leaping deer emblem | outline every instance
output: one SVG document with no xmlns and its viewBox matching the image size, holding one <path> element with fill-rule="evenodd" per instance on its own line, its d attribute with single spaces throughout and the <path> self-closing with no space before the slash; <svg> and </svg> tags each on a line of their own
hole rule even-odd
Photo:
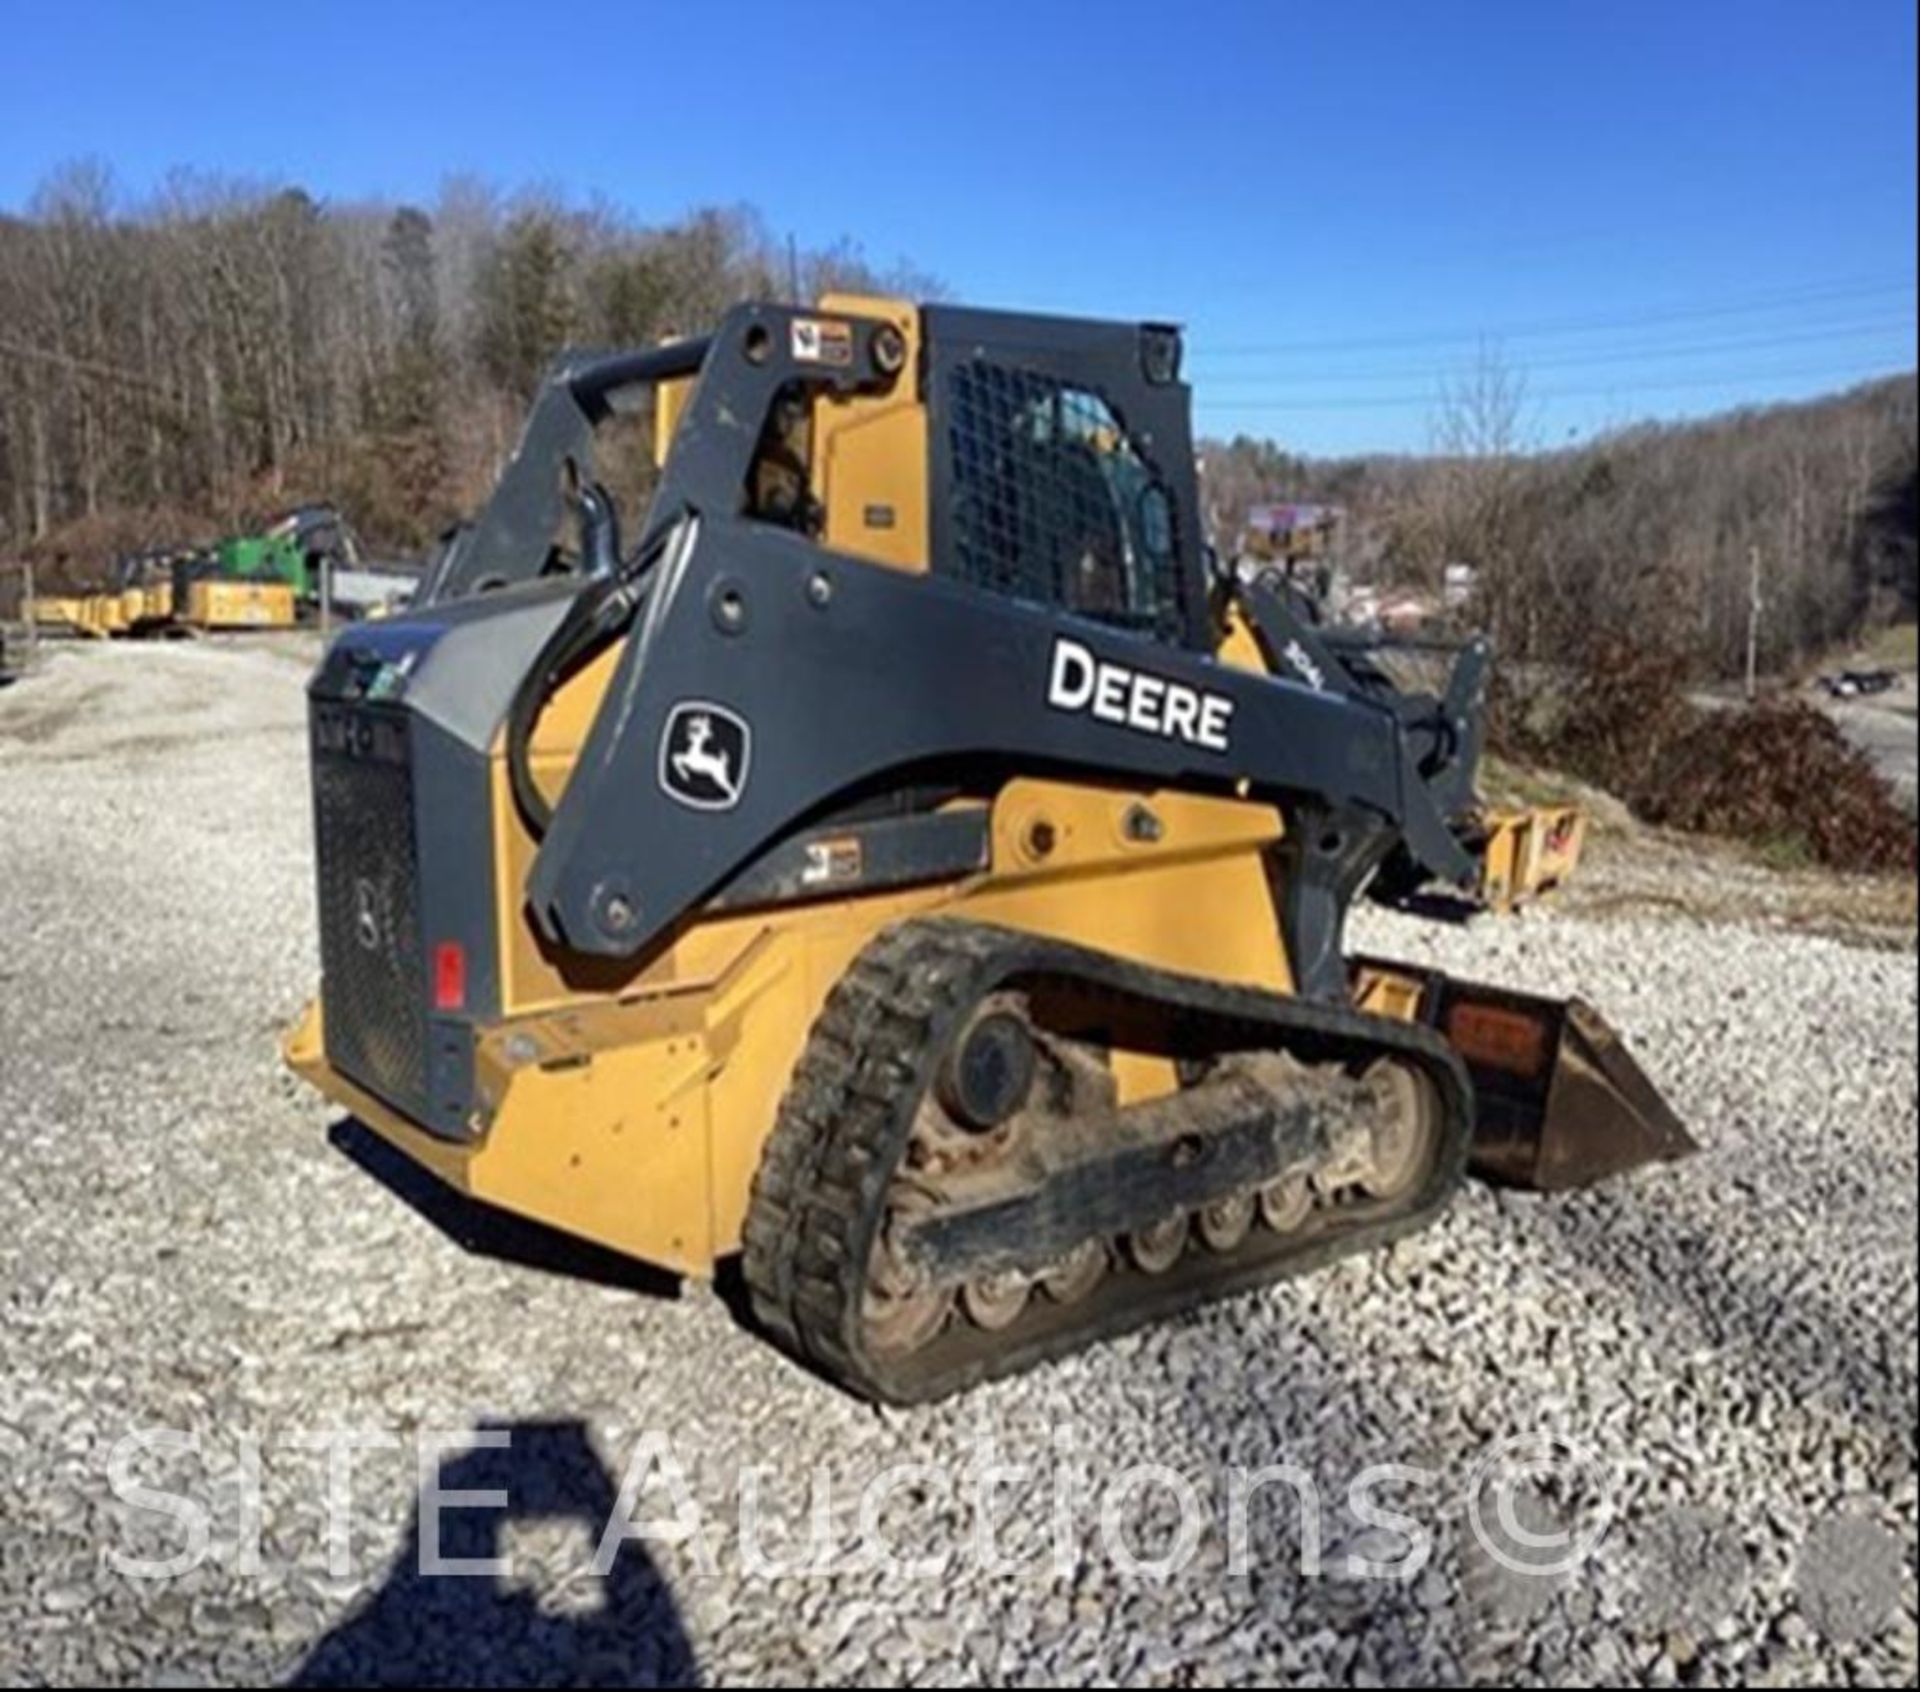
<svg viewBox="0 0 1920 1692">
<path fill-rule="evenodd" d="M 690 715 L 686 720 L 686 746 L 670 755 L 671 768 L 683 784 L 697 777 L 709 783 L 722 794 L 729 804 L 736 802 L 739 796 L 728 754 L 724 748 L 712 745 L 713 725 L 709 715 L 703 712 Z"/>
</svg>

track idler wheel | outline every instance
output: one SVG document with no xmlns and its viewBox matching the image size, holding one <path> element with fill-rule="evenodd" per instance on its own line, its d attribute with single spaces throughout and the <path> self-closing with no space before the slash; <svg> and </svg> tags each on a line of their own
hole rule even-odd
<svg viewBox="0 0 1920 1692">
<path fill-rule="evenodd" d="M 1296 1230 L 1306 1221 L 1313 1208 L 1313 1194 L 1307 1175 L 1296 1174 L 1271 1182 L 1261 1189 L 1257 1197 L 1257 1206 L 1261 1222 L 1269 1229 L 1278 1234 L 1287 1234 Z"/>
<path fill-rule="evenodd" d="M 879 1354 L 904 1355 L 918 1350 L 942 1332 L 953 1302 L 950 1289 L 928 1288 L 896 1293 L 871 1284 L 863 1304 L 863 1321 L 869 1345 Z"/>
<path fill-rule="evenodd" d="M 1104 1241 L 1089 1239 L 1044 1274 L 1039 1282 L 1042 1291 L 1053 1302 L 1063 1305 L 1074 1304 L 1091 1293 L 1104 1277 L 1108 1268 L 1108 1252 Z"/>
<path fill-rule="evenodd" d="M 996 1332 L 1011 1326 L 1025 1312 L 1033 1283 L 1016 1272 L 982 1278 L 967 1284 L 961 1289 L 959 1300 L 962 1310 L 975 1325 L 985 1330 Z"/>
<path fill-rule="evenodd" d="M 911 1197 L 892 1212 L 883 1238 L 874 1251 L 861 1304 L 861 1317 L 869 1345 L 879 1355 L 904 1356 L 920 1349 L 943 1331 L 954 1303 L 953 1289 L 934 1286 L 903 1262 L 891 1236 L 898 1218 L 916 1208 Z"/>
<path fill-rule="evenodd" d="M 1194 1218 L 1194 1227 L 1202 1242 L 1213 1252 L 1224 1255 L 1238 1249 L 1251 1230 L 1256 1210 L 1256 1196 L 1248 1191 L 1230 1195 L 1200 1209 Z"/>
<path fill-rule="evenodd" d="M 1132 1232 L 1126 1238 L 1127 1254 L 1135 1266 L 1148 1275 L 1164 1274 L 1178 1262 L 1184 1250 L 1188 1231 L 1188 1222 L 1184 1215 L 1176 1215 L 1150 1227 Z"/>
<path fill-rule="evenodd" d="M 1402 1195 L 1423 1177 L 1431 1158 L 1438 1131 L 1437 1103 L 1429 1086 L 1409 1067 L 1386 1059 L 1374 1064 L 1366 1079 L 1375 1099 L 1377 1114 L 1371 1137 L 1371 1167 L 1358 1184 L 1369 1197 L 1385 1201 Z"/>
</svg>

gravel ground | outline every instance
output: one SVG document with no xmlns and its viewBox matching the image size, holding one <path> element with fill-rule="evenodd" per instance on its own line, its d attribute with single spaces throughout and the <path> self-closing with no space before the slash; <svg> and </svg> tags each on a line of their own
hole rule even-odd
<svg viewBox="0 0 1920 1692">
<path fill-rule="evenodd" d="M 1632 904 L 1452 927 L 1368 914 L 1361 943 L 1534 989 L 1584 992 L 1628 1035 L 1707 1149 L 1691 1162 L 1555 1201 L 1473 1188 L 1438 1227 L 1395 1248 L 921 1412 L 876 1413 L 782 1362 L 707 1292 L 675 1296 L 607 1263 L 431 1200 L 277 1067 L 275 1041 L 315 970 L 299 686 L 309 648 L 281 644 L 64 648 L 0 704 L 0 1680 L 168 1683 L 288 1679 L 1419 1683 L 1469 1681 L 1845 1684 L 1915 1680 L 1916 982 L 1914 949 Z M 328 1458 L 303 1441 L 327 1429 L 359 1435 L 348 1509 L 330 1510 Z M 431 1580 L 417 1571 L 436 1543 L 443 1557 L 504 1557 L 494 1573 Z M 504 1510 L 422 1498 L 421 1487 L 507 1492 Z M 613 1517 L 642 1530 L 593 1562 Z"/>
</svg>

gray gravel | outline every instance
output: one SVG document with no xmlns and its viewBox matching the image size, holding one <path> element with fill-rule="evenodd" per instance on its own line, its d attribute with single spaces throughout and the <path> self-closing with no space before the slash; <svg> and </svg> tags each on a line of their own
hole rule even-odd
<svg viewBox="0 0 1920 1692">
<path fill-rule="evenodd" d="M 160 1683 L 288 1678 L 1275 1682 L 1911 1683 L 1915 1679 L 1916 980 L 1914 952 L 1683 915 L 1528 916 L 1450 929 L 1369 914 L 1362 943 L 1539 990 L 1586 993 L 1629 1035 L 1708 1150 L 1692 1162 L 1556 1201 L 1473 1189 L 1436 1229 L 1393 1249 L 919 1413 L 877 1413 L 823 1388 L 741 1330 L 711 1293 L 672 1298 L 600 1263 L 420 1202 L 359 1166 L 365 1143 L 279 1070 L 274 1043 L 315 971 L 298 644 L 64 649 L 0 705 L 0 1679 Z M 1526 1575 L 1478 1463 L 1557 1437 L 1558 1469 L 1515 1489 L 1509 1515 L 1525 1531 L 1598 1544 L 1576 1568 Z M 1236 1546 L 1226 1505 L 1236 1473 L 1284 1462 L 1309 1475 L 1322 1500 L 1325 1564 L 1303 1574 L 1306 1539 L 1270 1487 Z M 496 1578 L 420 1578 L 422 1468 L 448 1488 L 504 1488 L 509 1510 L 445 1510 L 443 1552 L 511 1558 Z M 589 1564 L 629 1463 L 653 1454 L 638 1520 L 698 1524 L 698 1538 L 636 1542 L 599 1579 Z M 299 1436 L 334 1427 L 389 1439 L 358 1457 L 343 1561 L 331 1570 L 325 1470 Z M 743 1497 L 757 1493 L 766 1552 L 790 1553 L 816 1498 L 836 1551 L 816 1573 L 753 1561 L 741 1530 Z M 912 1462 L 871 1524 L 904 1558 L 948 1554 L 940 1571 L 857 1557 L 862 1487 Z M 1194 1555 L 1162 1578 L 1143 1567 L 1181 1537 L 1174 1481 L 1140 1466 L 1162 1464 L 1190 1483 Z M 436 1462 L 426 1434 L 504 1428 L 510 1446 Z M 1379 1463 L 1410 1466 L 1371 1495 L 1405 1520 L 1367 1521 L 1346 1486 Z M 140 1445 L 114 1487 L 115 1446 L 151 1429 L 177 1429 L 193 1449 Z M 140 1579 L 126 1565 L 186 1551 L 187 1573 Z M 975 1495 L 986 1452 L 1028 1471 Z M 140 1505 L 134 1482 L 182 1500 L 187 1520 Z M 1404 1580 L 1366 1575 L 1425 1546 Z"/>
</svg>

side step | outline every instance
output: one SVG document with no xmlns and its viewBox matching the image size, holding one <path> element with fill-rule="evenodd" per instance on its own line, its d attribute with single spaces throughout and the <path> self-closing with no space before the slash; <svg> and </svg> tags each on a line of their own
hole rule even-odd
<svg viewBox="0 0 1920 1692">
<path fill-rule="evenodd" d="M 1364 1010 L 1400 1004 L 1437 1031 L 1463 1060 L 1475 1091 L 1476 1119 L 1470 1166 L 1475 1173 L 1504 1185 L 1560 1192 L 1589 1185 L 1650 1162 L 1678 1160 L 1700 1149 L 1612 1026 L 1584 999 L 1559 1000 L 1460 980 L 1398 961 L 1359 959 L 1357 1001 Z"/>
</svg>

